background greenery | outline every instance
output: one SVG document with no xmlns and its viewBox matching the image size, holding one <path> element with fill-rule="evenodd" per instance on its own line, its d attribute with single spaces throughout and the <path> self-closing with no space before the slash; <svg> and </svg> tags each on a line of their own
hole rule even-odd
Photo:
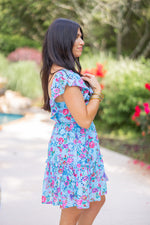
<svg viewBox="0 0 150 225">
<path fill-rule="evenodd" d="M 19 91 L 23 96 L 26 96 L 32 98 L 32 99 L 40 97 L 42 94 L 40 79 L 39 73 L 40 69 L 41 68 L 37 67 L 36 63 L 32 61 L 21 61 L 13 63 L 11 63 L 2 55 L 0 55 L 0 76 L 5 77 L 6 77 L 8 82 L 7 87 L 7 88 L 15 91 Z"/>
<path fill-rule="evenodd" d="M 132 58 L 136 58 L 139 56 L 150 57 L 150 0 L 91 0 L 63 0 L 59 1 L 53 0 L 42 0 L 44 1 L 36 0 L 37 1 L 31 0 L 0 0 L 0 34 L 2 39 L 7 39 L 7 47 L 4 48 L 3 44 L 0 45 L 0 50 L 6 54 L 12 51 L 12 41 L 13 36 L 19 35 L 21 41 L 17 41 L 16 44 L 20 47 L 25 45 L 25 43 L 30 46 L 39 47 L 39 43 L 41 44 L 46 30 L 50 24 L 55 18 L 62 17 L 74 20 L 80 23 L 85 33 L 86 43 L 86 50 L 89 51 L 101 51 L 108 50 L 112 52 L 118 59 L 120 55 L 127 55 Z M 28 40 L 34 40 L 36 44 L 31 41 Z"/>
</svg>

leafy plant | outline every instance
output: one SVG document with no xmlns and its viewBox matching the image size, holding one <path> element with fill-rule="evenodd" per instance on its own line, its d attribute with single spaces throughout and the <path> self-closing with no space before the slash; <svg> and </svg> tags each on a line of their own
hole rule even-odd
<svg viewBox="0 0 150 225">
<path fill-rule="evenodd" d="M 149 135 L 150 135 L 150 106 L 149 102 L 144 102 L 146 103 L 140 103 L 135 107 L 135 111 L 133 115 L 132 114 L 132 119 L 136 124 L 136 125 L 140 127 L 142 131 L 142 136 Z M 150 84 L 146 83 L 144 87 L 150 91 Z"/>
<path fill-rule="evenodd" d="M 42 94 L 40 78 L 40 74 L 39 76 L 40 69 L 35 62 L 29 61 L 23 61 L 12 63 L 6 60 L 6 58 L 1 55 L 0 56 L 0 76 L 5 77 L 6 77 L 8 82 L 7 87 L 8 88 L 15 91 L 19 91 L 22 95 L 32 98 L 37 98 L 41 96 Z"/>
<path fill-rule="evenodd" d="M 41 53 L 41 52 L 33 48 L 23 47 L 24 48 L 19 48 L 9 54 L 7 58 L 11 61 L 13 62 L 22 61 L 34 61 L 38 64 L 40 65 L 42 60 Z"/>
<path fill-rule="evenodd" d="M 128 58 L 122 58 L 118 61 L 113 58 L 112 54 L 108 53 L 102 53 L 98 54 L 94 54 L 93 57 L 90 55 L 83 56 L 81 62 L 84 68 L 84 69 L 88 69 L 94 66 L 95 62 L 100 62 L 106 68 L 107 72 L 105 76 L 102 81 L 104 88 L 103 92 L 105 96 L 103 101 L 100 104 L 99 110 L 96 116 L 96 120 L 101 120 L 107 126 L 111 129 L 123 129 L 123 127 L 129 128 L 128 130 L 132 128 L 138 131 L 140 129 L 134 126 L 134 124 L 130 118 L 134 112 L 135 106 L 138 102 L 146 102 L 149 95 L 144 86 L 148 79 L 149 79 L 149 75 L 150 61 L 142 58 L 137 60 L 132 60 Z"/>
<path fill-rule="evenodd" d="M 39 48 L 40 48 L 41 44 L 38 42 L 23 36 L 16 35 L 12 35 L 0 34 L 0 51 L 6 56 L 11 52 L 15 50 L 16 48 L 28 46 L 28 47 Z"/>
</svg>

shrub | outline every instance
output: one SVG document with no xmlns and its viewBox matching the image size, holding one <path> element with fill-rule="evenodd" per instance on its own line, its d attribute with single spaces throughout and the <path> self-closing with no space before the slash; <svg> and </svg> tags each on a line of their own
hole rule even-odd
<svg viewBox="0 0 150 225">
<path fill-rule="evenodd" d="M 143 136 L 148 135 L 150 135 L 150 106 L 149 102 L 147 102 L 141 103 L 141 102 L 135 107 L 135 111 L 132 117 L 132 119 L 136 124 L 138 126 L 141 128 L 142 134 Z M 144 87 L 150 91 L 150 84 L 146 83 Z"/>
<path fill-rule="evenodd" d="M 41 56 L 41 52 L 35 49 L 26 47 L 22 47 L 24 48 L 19 48 L 9 54 L 7 58 L 11 61 L 15 62 L 20 61 L 34 61 L 38 64 L 40 65 L 41 63 L 42 58 Z"/>
<path fill-rule="evenodd" d="M 16 48 L 28 46 L 29 47 L 31 47 L 39 49 L 41 46 L 41 44 L 33 40 L 29 39 L 28 38 L 17 35 L 12 35 L 12 36 L 10 35 L 0 34 L 0 52 L 4 54 L 6 56 L 11 52 L 15 50 Z"/>
<path fill-rule="evenodd" d="M 1 54 L 0 57 L 0 73 L 2 77 L 6 77 L 8 81 L 8 83 L 7 88 L 8 88 L 15 91 L 19 91 L 22 95 L 32 98 L 36 98 L 41 96 L 42 94 L 40 78 L 39 71 L 40 73 L 39 68 L 36 64 L 35 62 L 27 61 L 22 61 L 13 63 L 9 63 Z"/>
<path fill-rule="evenodd" d="M 139 61 L 133 61 L 129 59 L 121 59 L 120 61 L 116 62 L 111 61 L 108 66 L 107 70 L 108 70 L 107 76 L 106 76 L 104 81 L 105 89 L 104 88 L 105 99 L 102 103 L 103 111 L 102 115 L 102 119 L 108 124 L 112 126 L 120 127 L 124 125 L 131 125 L 133 124 L 130 118 L 134 111 L 135 106 L 137 102 L 144 101 L 148 98 L 148 94 L 144 88 L 144 84 L 149 78 L 149 70 L 148 66 L 143 64 Z"/>
<path fill-rule="evenodd" d="M 148 97 L 148 93 L 144 87 L 144 85 L 149 79 L 149 73 L 150 61 L 145 61 L 141 59 L 135 61 L 128 58 L 122 58 L 118 61 L 114 59 L 111 55 L 102 54 L 98 55 L 94 55 L 92 58 L 90 55 L 82 57 L 82 63 L 83 61 L 84 68 L 88 68 L 93 65 L 94 61 L 96 62 L 100 62 L 106 67 L 107 73 L 103 80 L 104 88 L 103 92 L 105 96 L 104 100 L 101 102 L 99 110 L 97 114 L 96 119 L 102 120 L 108 126 L 114 129 L 117 128 L 117 129 L 126 126 L 134 127 L 134 123 L 131 119 L 131 117 L 134 112 L 135 105 L 139 102 L 145 102 Z"/>
</svg>

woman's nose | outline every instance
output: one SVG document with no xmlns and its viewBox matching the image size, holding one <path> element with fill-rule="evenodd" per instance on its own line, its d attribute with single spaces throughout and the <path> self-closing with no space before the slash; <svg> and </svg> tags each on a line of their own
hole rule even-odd
<svg viewBox="0 0 150 225">
<path fill-rule="evenodd" d="M 84 43 L 83 39 L 81 39 L 80 44 L 83 45 L 84 45 Z"/>
</svg>

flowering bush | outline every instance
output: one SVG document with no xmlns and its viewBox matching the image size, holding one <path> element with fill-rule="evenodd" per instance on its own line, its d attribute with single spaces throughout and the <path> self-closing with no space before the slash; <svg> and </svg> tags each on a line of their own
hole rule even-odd
<svg viewBox="0 0 150 225">
<path fill-rule="evenodd" d="M 20 61 L 24 61 L 28 60 L 30 61 L 34 61 L 38 64 L 42 63 L 41 62 L 41 53 L 37 50 L 33 48 L 23 47 L 24 48 L 19 48 L 9 54 L 7 58 L 11 61 L 15 62 Z"/>
<path fill-rule="evenodd" d="M 84 73 L 82 74 L 87 73 L 92 74 L 98 77 L 99 78 L 104 78 L 107 71 L 104 69 L 104 65 L 100 64 L 101 63 L 96 63 L 96 67 L 91 69 L 87 69 L 81 72 Z M 100 83 L 101 88 L 104 89 L 104 84 L 102 83 Z"/>
<path fill-rule="evenodd" d="M 136 124 L 136 125 L 141 127 L 142 132 L 142 136 L 149 135 L 150 135 L 150 104 L 147 102 L 143 103 L 139 103 L 135 108 L 135 111 L 133 115 L 132 114 L 132 119 Z M 150 84 L 148 83 L 146 83 L 144 87 L 150 91 Z"/>
</svg>

